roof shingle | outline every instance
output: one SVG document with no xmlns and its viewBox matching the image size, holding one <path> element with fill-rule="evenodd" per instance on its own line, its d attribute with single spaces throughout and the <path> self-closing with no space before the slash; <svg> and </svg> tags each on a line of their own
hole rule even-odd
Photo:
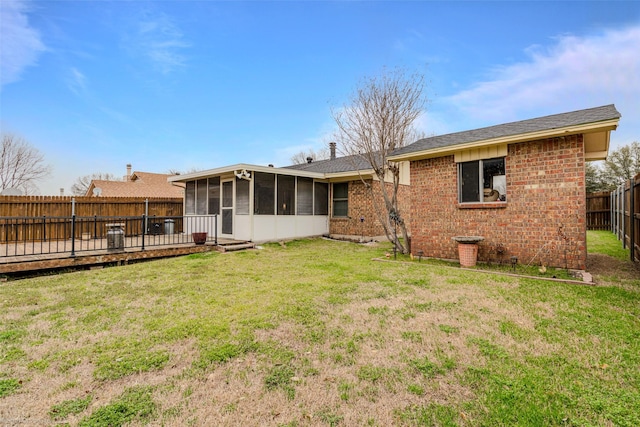
<svg viewBox="0 0 640 427">
<path fill-rule="evenodd" d="M 599 107 L 552 115 L 477 129 L 421 139 L 409 145 L 394 151 L 391 155 L 396 156 L 427 150 L 492 139 L 548 130 L 593 123 L 615 119 L 619 119 L 621 115 L 616 109 L 614 104 Z"/>
<path fill-rule="evenodd" d="M 361 156 L 357 155 L 353 155 L 351 156 L 339 157 L 332 159 L 323 160 L 288 166 L 284 167 L 289 169 L 302 170 L 310 172 L 325 173 L 335 173 L 350 172 L 360 170 L 367 170 L 372 168 L 369 162 Z"/>
</svg>

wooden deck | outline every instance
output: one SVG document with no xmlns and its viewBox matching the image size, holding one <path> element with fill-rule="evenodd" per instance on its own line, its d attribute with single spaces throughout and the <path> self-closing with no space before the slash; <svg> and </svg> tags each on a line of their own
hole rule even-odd
<svg viewBox="0 0 640 427">
<path fill-rule="evenodd" d="M 99 266 L 107 264 L 126 264 L 130 262 L 191 254 L 216 250 L 222 252 L 244 249 L 253 248 L 254 244 L 249 242 L 218 238 L 217 245 L 212 241 L 207 242 L 203 245 L 197 245 L 189 238 L 179 235 L 173 236 L 171 241 L 167 242 L 165 235 L 159 236 L 145 236 L 144 250 L 142 249 L 140 236 L 128 237 L 124 238 L 124 249 L 108 249 L 108 243 L 106 239 L 84 240 L 75 240 L 74 245 L 74 256 L 71 251 L 71 241 L 43 242 L 30 242 L 6 245 L 0 243 L 0 274 L 23 273 L 34 271 L 67 268 Z"/>
</svg>

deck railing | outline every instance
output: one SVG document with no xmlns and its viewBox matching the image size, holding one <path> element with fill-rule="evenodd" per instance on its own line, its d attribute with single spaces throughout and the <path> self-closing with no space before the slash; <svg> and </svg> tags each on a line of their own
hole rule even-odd
<svg viewBox="0 0 640 427">
<path fill-rule="evenodd" d="M 74 215 L 54 217 L 0 217 L 0 257 L 10 257 L 32 255 L 68 253 L 73 257 L 82 252 L 103 250 L 114 252 L 135 249 L 144 250 L 152 246 L 174 246 L 184 244 L 193 243 L 192 232 L 207 232 L 206 242 L 218 243 L 217 216 L 95 216 L 78 216 Z"/>
</svg>

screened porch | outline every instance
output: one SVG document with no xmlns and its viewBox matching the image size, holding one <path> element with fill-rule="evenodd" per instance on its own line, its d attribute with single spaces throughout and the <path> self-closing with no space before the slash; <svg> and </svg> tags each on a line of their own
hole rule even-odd
<svg viewBox="0 0 640 427">
<path fill-rule="evenodd" d="M 318 174 L 272 168 L 257 167 L 251 168 L 235 166 L 217 173 L 203 172 L 201 176 L 183 177 L 179 180 L 186 183 L 185 200 L 185 215 L 211 215 L 210 221 L 206 226 L 207 230 L 187 230 L 191 232 L 200 231 L 210 232 L 216 227 L 221 237 L 246 240 L 254 242 L 323 235 L 329 233 L 329 184 Z"/>
</svg>

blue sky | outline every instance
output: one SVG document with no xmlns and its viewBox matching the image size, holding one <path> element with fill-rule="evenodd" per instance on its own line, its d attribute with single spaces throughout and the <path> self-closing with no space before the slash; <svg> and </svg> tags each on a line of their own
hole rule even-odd
<svg viewBox="0 0 640 427">
<path fill-rule="evenodd" d="M 51 178 L 38 184 L 41 194 L 59 194 L 59 187 L 68 192 L 76 177 L 101 171 L 123 176 L 127 162 L 136 170 L 154 172 L 211 168 L 237 163 L 288 165 L 290 157 L 300 151 L 325 147 L 334 129 L 330 109 L 342 107 L 362 77 L 377 75 L 386 67 L 425 73 L 428 108 L 416 126 L 427 134 L 441 134 L 614 103 L 623 116 L 618 130 L 612 134 L 612 149 L 640 139 L 640 2 L 481 2 L 427 2 L 225 1 L 46 1 L 0 0 L 0 125 L 3 131 L 20 135 L 44 153 L 53 170 Z"/>
</svg>

